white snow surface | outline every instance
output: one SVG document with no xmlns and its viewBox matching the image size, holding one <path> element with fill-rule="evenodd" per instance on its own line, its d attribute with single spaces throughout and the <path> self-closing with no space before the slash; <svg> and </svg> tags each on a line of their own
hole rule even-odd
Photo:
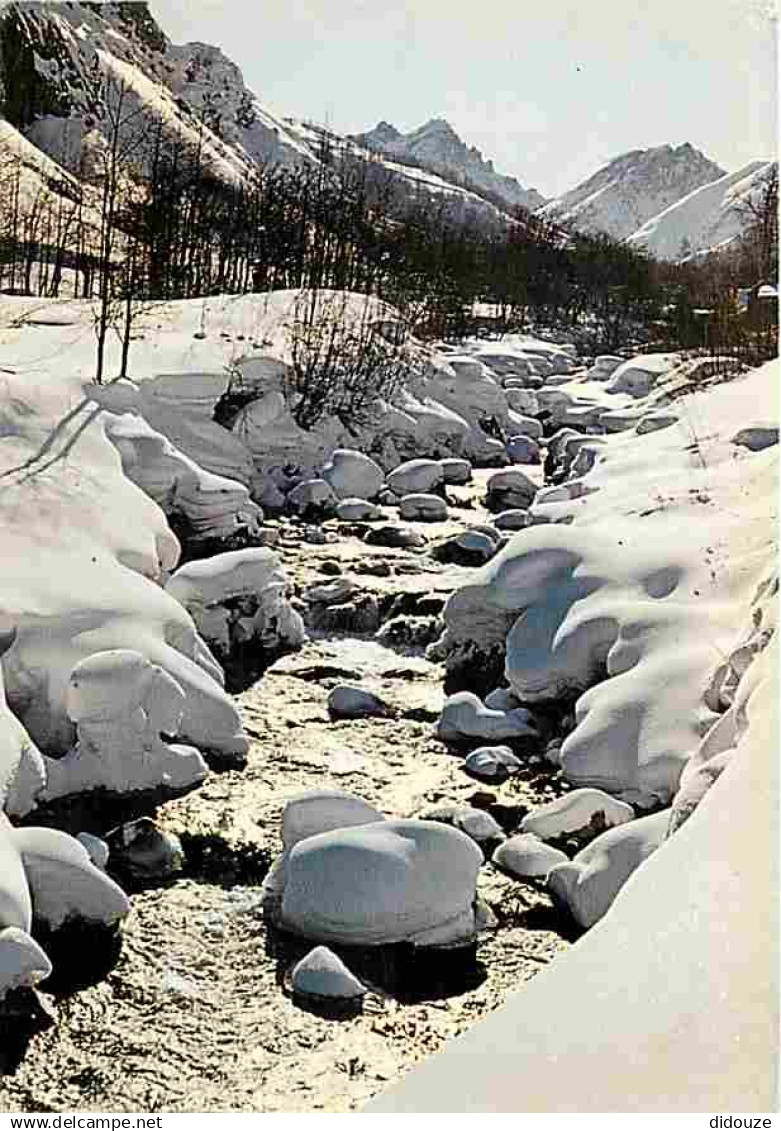
<svg viewBox="0 0 781 1131">
<path fill-rule="evenodd" d="M 747 225 L 747 204 L 757 201 L 774 164 L 769 162 L 754 161 L 736 171 L 695 189 L 647 221 L 627 238 L 627 243 L 647 249 L 650 254 L 659 259 L 681 261 L 698 254 L 723 248 L 743 232 Z"/>
</svg>

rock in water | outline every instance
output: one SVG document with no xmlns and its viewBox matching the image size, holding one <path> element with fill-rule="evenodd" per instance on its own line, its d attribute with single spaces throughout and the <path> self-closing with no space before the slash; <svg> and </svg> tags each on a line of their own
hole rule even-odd
<svg viewBox="0 0 781 1131">
<path fill-rule="evenodd" d="M 492 740 L 513 740 L 527 739 L 539 742 L 540 736 L 532 716 L 528 710 L 522 708 L 506 711 L 492 710 L 485 707 L 477 696 L 470 692 L 458 692 L 446 700 L 437 729 L 438 736 L 444 743 L 463 744 L 473 738 Z"/>
<path fill-rule="evenodd" d="M 448 510 L 445 502 L 440 496 L 427 494 L 409 494 L 402 498 L 399 505 L 400 514 L 403 519 L 434 522 L 445 521 L 448 516 Z"/>
<path fill-rule="evenodd" d="M 143 817 L 118 827 L 106 834 L 113 869 L 135 881 L 164 880 L 181 872 L 184 860 L 184 854 L 178 837 L 159 828 L 151 818 Z"/>
<path fill-rule="evenodd" d="M 383 512 L 379 506 L 360 497 L 348 497 L 341 500 L 336 507 L 336 517 L 343 521 L 354 522 L 360 521 L 369 522 L 381 520 L 384 516 Z"/>
<path fill-rule="evenodd" d="M 350 1000 L 363 996 L 366 992 L 365 988 L 335 953 L 325 946 L 318 946 L 312 950 L 294 966 L 291 976 L 291 984 L 294 992 L 303 996 L 313 998 Z"/>
<path fill-rule="evenodd" d="M 501 782 L 521 768 L 521 762 L 512 752 L 509 747 L 504 746 L 490 747 L 485 746 L 472 751 L 465 759 L 464 766 L 465 771 L 475 778 L 490 782 Z"/>
<path fill-rule="evenodd" d="M 384 546 L 391 548 L 416 548 L 425 545 L 425 539 L 422 534 L 415 530 L 401 526 L 387 524 L 368 531 L 364 538 L 364 542 L 368 545 Z"/>
<path fill-rule="evenodd" d="M 634 820 L 635 814 L 631 805 L 621 801 L 598 789 L 581 788 L 533 810 L 523 820 L 520 827 L 524 833 L 532 833 L 545 840 L 576 832 L 591 827 L 596 832 Z"/>
<path fill-rule="evenodd" d="M 361 945 L 380 945 L 408 941 L 418 946 L 459 946 L 473 943 L 478 929 L 474 909 L 477 876 L 483 853 L 465 833 L 427 820 L 387 820 L 351 828 L 342 828 L 301 840 L 287 856 L 280 920 L 282 926 L 306 937 L 327 942 Z"/>
<path fill-rule="evenodd" d="M 427 493 L 443 482 L 444 472 L 441 462 L 427 459 L 414 459 L 402 464 L 394 469 L 387 477 L 387 483 L 390 489 L 400 498 L 412 493 Z"/>
<path fill-rule="evenodd" d="M 339 685 L 330 692 L 327 704 L 329 712 L 333 717 L 342 718 L 386 717 L 389 713 L 389 709 L 386 703 L 376 695 L 359 687 L 344 685 Z"/>
<path fill-rule="evenodd" d="M 491 861 L 503 870 L 518 878 L 545 878 L 555 866 L 569 863 L 568 857 L 563 852 L 550 846 L 531 834 L 520 834 L 509 838 L 496 849 Z"/>
<path fill-rule="evenodd" d="M 344 500 L 357 497 L 369 500 L 374 499 L 379 493 L 385 478 L 382 470 L 374 460 L 359 451 L 348 449 L 338 449 L 333 452 L 331 461 L 322 468 L 322 477 L 330 486 L 338 498 Z"/>
<path fill-rule="evenodd" d="M 500 825 L 491 815 L 483 810 L 468 806 L 455 810 L 453 817 L 453 826 L 468 836 L 479 845 L 503 840 L 505 835 Z"/>
</svg>

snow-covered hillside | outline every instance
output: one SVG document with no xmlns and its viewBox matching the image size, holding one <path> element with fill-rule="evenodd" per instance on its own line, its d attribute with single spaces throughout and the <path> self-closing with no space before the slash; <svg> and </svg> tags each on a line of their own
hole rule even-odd
<svg viewBox="0 0 781 1131">
<path fill-rule="evenodd" d="M 78 171 L 82 137 L 102 121 L 107 76 L 124 81 L 131 90 L 126 118 L 132 107 L 147 116 L 151 134 L 159 123 L 167 135 L 199 147 L 218 174 L 235 180 L 245 174 L 257 160 L 293 162 L 312 159 L 309 152 L 244 84 L 241 72 L 218 48 L 198 43 L 173 46 L 153 19 L 146 4 L 110 3 L 95 5 L 83 3 L 53 4 L 27 0 L 6 5 L 0 12 L 0 84 L 3 115 L 57 162 Z"/>
<path fill-rule="evenodd" d="M 515 178 L 497 173 L 491 160 L 485 160 L 478 148 L 467 146 L 448 122 L 442 119 L 432 119 L 405 135 L 387 122 L 380 122 L 374 129 L 356 137 L 357 141 L 368 149 L 382 153 L 403 163 L 410 162 L 438 174 L 455 183 L 460 183 L 477 191 L 484 191 L 504 201 L 507 206 L 522 206 L 532 211 L 544 203 L 545 198 L 533 188 L 524 188 Z"/>
<path fill-rule="evenodd" d="M 539 211 L 543 215 L 573 223 L 579 229 L 592 232 L 603 231 L 618 239 L 625 239 L 660 212 L 697 188 L 723 176 L 725 171 L 688 143 L 675 148 L 666 145 L 644 150 L 633 150 L 614 159 L 588 179 L 559 197 L 546 203 Z"/>
<path fill-rule="evenodd" d="M 755 161 L 734 173 L 727 174 L 714 181 L 696 189 L 648 221 L 628 238 L 629 243 L 646 248 L 654 257 L 669 260 L 679 260 L 696 254 L 721 248 L 745 231 L 749 204 L 759 197 L 774 167 L 772 163 Z"/>
</svg>

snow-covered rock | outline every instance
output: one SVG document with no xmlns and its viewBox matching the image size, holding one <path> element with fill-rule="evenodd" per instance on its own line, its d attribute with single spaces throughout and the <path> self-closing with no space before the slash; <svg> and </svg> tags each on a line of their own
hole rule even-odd
<svg viewBox="0 0 781 1131">
<path fill-rule="evenodd" d="M 499 471 L 490 477 L 487 483 L 487 506 L 493 511 L 498 512 L 509 509 L 526 509 L 534 499 L 537 492 L 537 487 L 529 477 L 519 469 L 515 468 L 504 471 Z"/>
<path fill-rule="evenodd" d="M 45 953 L 27 932 L 17 927 L 0 927 L 0 1004 L 4 1001 L 8 994 L 20 988 L 33 987 L 50 975 L 52 971 L 52 965 Z"/>
<path fill-rule="evenodd" d="M 443 464 L 439 461 L 423 459 L 415 459 L 402 464 L 395 468 L 387 477 L 388 487 L 400 498 L 410 494 L 427 494 L 435 487 L 439 486 L 444 480 Z"/>
<path fill-rule="evenodd" d="M 361 798 L 343 791 L 325 790 L 311 790 L 296 796 L 286 802 L 282 814 L 282 839 L 285 850 L 290 851 L 300 840 L 336 829 L 385 820 L 385 816 Z"/>
<path fill-rule="evenodd" d="M 306 997 L 319 999 L 353 1000 L 361 997 L 366 993 L 366 989 L 347 967 L 341 959 L 325 946 L 318 946 L 305 955 L 294 967 L 291 973 L 291 987 L 294 993 Z"/>
<path fill-rule="evenodd" d="M 608 830 L 579 852 L 572 861 L 555 866 L 548 875 L 548 887 L 553 896 L 567 907 L 579 925 L 586 928 L 593 926 L 609 909 L 619 891 L 629 877 L 664 841 L 669 823 L 670 810 L 661 811 Z"/>
<path fill-rule="evenodd" d="M 675 355 L 667 354 L 640 354 L 626 361 L 613 372 L 608 389 L 612 394 L 625 393 L 636 398 L 645 397 L 654 387 L 662 376 L 669 372 L 674 366 L 676 359 Z"/>
<path fill-rule="evenodd" d="M 465 758 L 464 765 L 465 771 L 475 778 L 490 782 L 501 782 L 521 768 L 522 763 L 507 746 L 483 746 L 474 750 Z"/>
<path fill-rule="evenodd" d="M 173 736 L 178 732 L 186 701 L 185 692 L 169 674 L 136 651 L 118 649 L 94 653 L 73 667 L 67 691 L 67 713 L 76 725 L 77 741 L 64 757 L 46 761 L 47 780 L 43 796 L 49 799 L 100 789 L 119 794 L 161 789 L 177 793 L 186 791 L 202 783 L 208 771 L 199 751 L 190 746 L 163 741 L 161 735 Z"/>
<path fill-rule="evenodd" d="M 452 485 L 462 485 L 468 483 L 472 477 L 472 468 L 470 462 L 464 459 L 450 458 L 446 458 L 441 461 L 444 483 Z"/>
<path fill-rule="evenodd" d="M 322 477 L 331 487 L 334 493 L 340 500 L 358 498 L 370 500 L 375 499 L 383 485 L 385 477 L 383 471 L 376 462 L 363 453 L 352 449 L 337 449 L 332 453 L 331 460 L 322 468 Z"/>
<path fill-rule="evenodd" d="M 286 599 L 287 577 L 276 554 L 267 548 L 250 548 L 189 562 L 176 571 L 166 584 L 166 589 L 189 613 L 201 634 L 220 656 L 227 657 L 237 648 L 252 643 L 256 648 L 271 654 L 300 647 L 305 639 L 305 632 L 301 618 Z"/>
<path fill-rule="evenodd" d="M 336 505 L 335 511 L 336 517 L 343 521 L 351 522 L 356 521 L 372 522 L 381 520 L 384 516 L 382 509 L 374 503 L 359 497 L 347 497 L 340 500 Z"/>
<path fill-rule="evenodd" d="M 460 831 L 426 820 L 386 820 L 311 836 L 299 841 L 288 855 L 280 921 L 285 928 L 316 940 L 357 945 L 377 945 L 406 941 L 418 946 L 457 946 L 472 943 L 476 932 L 474 904 L 477 875 L 483 856 L 471 839 Z"/>
<path fill-rule="evenodd" d="M 437 726 L 438 737 L 445 743 L 462 744 L 476 738 L 492 741 L 513 740 L 528 740 L 538 743 L 540 736 L 533 717 L 527 709 L 520 708 L 503 711 L 487 708 L 474 693 L 463 691 L 450 696 L 446 701 Z"/>
<path fill-rule="evenodd" d="M 523 833 L 533 834 L 542 840 L 554 839 L 567 834 L 590 828 L 598 831 L 634 820 L 635 814 L 631 806 L 600 790 L 580 788 L 534 809 L 521 821 L 521 829 Z"/>
<path fill-rule="evenodd" d="M 448 509 L 446 503 L 440 496 L 420 493 L 404 495 L 401 499 L 399 505 L 400 516 L 404 519 L 410 521 L 440 522 L 446 520 L 448 516 Z"/>
<path fill-rule="evenodd" d="M 568 859 L 565 853 L 546 844 L 536 836 L 529 834 L 520 834 L 510 837 L 498 846 L 492 857 L 492 862 L 503 870 L 520 879 L 531 878 L 546 878 L 552 869 L 558 865 L 568 863 Z"/>
<path fill-rule="evenodd" d="M 56 829 L 42 828 L 18 828 L 9 833 L 19 856 L 30 888 L 34 918 L 51 930 L 59 930 L 69 919 L 77 919 L 89 924 L 114 925 L 127 915 L 130 909 L 129 901 L 117 884 L 92 862 L 86 848 L 74 838 Z"/>
<path fill-rule="evenodd" d="M 194 540 L 229 537 L 242 527 L 256 528 L 263 516 L 243 483 L 208 472 L 175 447 L 167 437 L 156 431 L 141 417 L 130 413 L 115 417 L 107 413 L 104 418 L 106 433 L 119 452 L 125 474 L 162 507 L 167 515 L 184 518 L 188 537 Z"/>
<path fill-rule="evenodd" d="M 527 509 L 512 508 L 510 509 L 501 511 L 494 516 L 493 522 L 497 529 L 503 531 L 515 531 L 523 529 L 533 524 L 533 519 Z"/>
<path fill-rule="evenodd" d="M 297 514 L 304 515 L 311 513 L 329 513 L 335 509 L 337 498 L 329 483 L 322 479 L 307 479 L 300 483 L 291 490 L 287 497 L 288 506 Z"/>
<path fill-rule="evenodd" d="M 453 827 L 465 834 L 481 846 L 504 839 L 504 831 L 492 815 L 483 810 L 468 805 L 455 810 L 452 817 Z"/>
<path fill-rule="evenodd" d="M 507 454 L 513 464 L 539 464 L 541 460 L 541 454 L 539 444 L 531 436 L 523 435 L 514 435 L 508 438 L 506 445 Z"/>
</svg>

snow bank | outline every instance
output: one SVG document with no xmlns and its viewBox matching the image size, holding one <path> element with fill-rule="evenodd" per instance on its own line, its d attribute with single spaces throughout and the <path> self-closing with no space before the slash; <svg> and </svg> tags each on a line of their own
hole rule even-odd
<svg viewBox="0 0 781 1131">
<path fill-rule="evenodd" d="M 568 953 L 558 958 L 502 1006 L 369 1104 L 368 1112 L 626 1112 L 774 1111 L 777 1101 L 778 985 L 778 739 L 777 656 L 770 658 L 771 674 L 752 699 L 751 721 L 725 771 L 684 826 L 641 864 L 618 894 L 610 910 Z M 607 838 L 633 828 L 631 824 L 609 832 Z"/>
</svg>

